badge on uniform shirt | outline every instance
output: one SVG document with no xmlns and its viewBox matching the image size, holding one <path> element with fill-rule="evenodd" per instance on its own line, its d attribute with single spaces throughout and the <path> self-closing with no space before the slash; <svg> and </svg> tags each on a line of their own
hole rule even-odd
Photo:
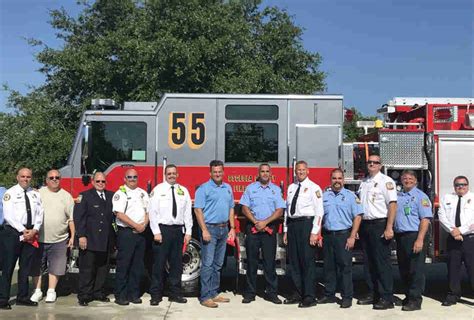
<svg viewBox="0 0 474 320">
<path fill-rule="evenodd" d="M 177 188 L 177 194 L 182 196 L 183 194 L 184 196 L 184 192 L 180 187 L 179 185 Z"/>
<path fill-rule="evenodd" d="M 3 201 L 9 201 L 11 197 L 9 197 L 11 196 L 7 193 L 6 192 L 3 198 Z"/>
<path fill-rule="evenodd" d="M 76 203 L 79 203 L 77 204 L 81 203 L 82 199 L 82 195 L 79 195 L 76 200 Z"/>
<path fill-rule="evenodd" d="M 426 199 L 422 199 L 422 203 L 421 201 L 423 207 L 430 207 L 430 203 L 428 199 L 424 198 Z"/>
<path fill-rule="evenodd" d="M 321 194 L 319 190 L 318 189 L 315 193 L 317 197 L 317 198 L 321 198 Z"/>
<path fill-rule="evenodd" d="M 394 186 L 392 182 L 387 182 L 386 184 L 386 188 L 389 190 L 393 190 L 394 188 Z"/>
<path fill-rule="evenodd" d="M 120 195 L 118 193 L 116 194 L 115 194 L 113 199 L 114 201 L 118 201 L 120 199 Z"/>
<path fill-rule="evenodd" d="M 143 199 L 145 195 L 142 191 L 141 196 L 142 200 Z"/>
</svg>

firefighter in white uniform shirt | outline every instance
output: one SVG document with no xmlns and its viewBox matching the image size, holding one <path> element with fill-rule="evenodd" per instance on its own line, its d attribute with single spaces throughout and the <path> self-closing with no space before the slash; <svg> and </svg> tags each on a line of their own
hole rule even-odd
<svg viewBox="0 0 474 320">
<path fill-rule="evenodd" d="M 453 183 L 455 192 L 444 196 L 441 200 L 438 213 L 440 224 L 449 234 L 447 240 L 448 262 L 448 272 L 449 292 L 442 306 L 450 306 L 456 304 L 459 300 L 461 296 L 461 292 L 462 262 L 464 262 L 471 285 L 471 290 L 474 291 L 474 193 L 469 191 L 469 182 L 467 177 L 463 176 L 457 176 Z"/>
<path fill-rule="evenodd" d="M 130 303 L 138 304 L 142 303 L 140 288 L 140 281 L 144 271 L 144 257 L 146 242 L 144 231 L 149 221 L 147 211 L 149 200 L 148 194 L 142 189 L 138 187 L 138 175 L 136 169 L 128 169 L 125 174 L 125 185 L 121 186 L 118 191 L 114 194 L 113 201 L 113 210 L 117 218 L 116 222 L 118 227 L 117 236 L 117 259 L 116 274 L 115 303 L 121 305 L 127 305 Z"/>
<path fill-rule="evenodd" d="M 3 196 L 4 229 L 0 233 L 1 251 L 3 266 L 2 274 L 0 278 L 0 309 L 11 309 L 9 302 L 10 296 L 11 282 L 16 263 L 19 257 L 18 284 L 18 289 L 16 301 L 16 305 L 37 306 L 37 302 L 34 302 L 29 299 L 28 278 L 30 271 L 32 261 L 38 247 L 38 232 L 43 222 L 43 210 L 39 192 L 33 190 L 30 186 L 32 175 L 31 169 L 27 168 L 22 168 L 18 172 L 16 177 L 18 184 L 7 190 Z"/>
<path fill-rule="evenodd" d="M 187 301 L 182 295 L 181 285 L 183 244 L 187 245 L 191 238 L 193 221 L 192 216 L 192 202 L 188 190 L 176 182 L 178 175 L 177 168 L 174 164 L 170 164 L 165 167 L 165 179 L 166 181 L 156 186 L 151 194 L 149 210 L 150 222 L 150 226 L 154 236 L 153 247 L 154 259 L 151 286 L 150 291 L 151 298 L 150 305 L 157 306 L 162 299 L 164 283 L 165 264 L 169 260 L 169 301 L 180 303 L 186 303 Z"/>
<path fill-rule="evenodd" d="M 390 257 L 391 252 L 390 247 L 390 243 L 394 236 L 393 226 L 396 215 L 397 203 L 397 195 L 396 186 L 393 180 L 380 172 L 382 166 L 380 157 L 377 155 L 370 155 L 367 162 L 367 167 L 369 175 L 361 184 L 359 190 L 359 195 L 364 211 L 363 220 L 360 231 L 360 236 L 364 252 L 364 254 L 367 282 L 370 292 L 368 296 L 359 299 L 358 304 L 373 304 L 374 309 L 384 310 L 393 308 L 393 281 Z"/>
</svg>

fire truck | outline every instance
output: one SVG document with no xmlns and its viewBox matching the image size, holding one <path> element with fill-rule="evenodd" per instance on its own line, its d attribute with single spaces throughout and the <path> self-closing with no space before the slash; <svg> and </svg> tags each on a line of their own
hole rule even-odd
<svg viewBox="0 0 474 320">
<path fill-rule="evenodd" d="M 83 114 L 67 165 L 60 169 L 64 187 L 75 197 L 81 192 L 91 187 L 91 174 L 96 170 L 106 172 L 108 190 L 117 190 L 123 182 L 124 173 L 130 166 L 138 170 L 140 187 L 150 192 L 154 186 L 163 181 L 163 168 L 170 163 L 177 164 L 180 175 L 178 181 L 188 188 L 193 198 L 197 187 L 209 179 L 209 162 L 215 158 L 225 161 L 225 181 L 231 185 L 237 203 L 248 184 L 256 180 L 258 163 L 267 162 L 272 165 L 272 181 L 281 187 L 283 196 L 294 179 L 294 168 L 297 160 L 306 160 L 309 166 L 309 178 L 324 188 L 330 185 L 329 172 L 338 166 L 344 169 L 348 185 L 355 190 L 366 172 L 365 162 L 370 152 L 379 151 L 385 164 L 384 171 L 398 181 L 401 170 L 408 168 L 418 171 L 420 184 L 437 205 L 439 195 L 450 191 L 452 177 L 460 173 L 474 179 L 474 174 L 470 159 L 474 159 L 474 139 L 472 99 L 447 99 L 397 98 L 378 110 L 384 115 L 384 123 L 376 122 L 377 132 L 362 137 L 357 142 L 343 144 L 343 127 L 345 112 L 342 95 L 241 95 L 219 94 L 165 94 L 159 102 L 126 102 L 119 106 L 109 99 L 94 99 L 90 109 Z M 192 286 L 197 283 L 200 271 L 200 244 L 195 233 L 183 256 L 183 283 Z M 238 274 L 246 274 L 246 257 L 243 232 L 245 220 L 236 206 L 237 239 L 228 250 L 234 257 Z M 286 254 L 280 229 L 277 250 L 277 274 L 282 275 L 286 273 Z M 442 254 L 439 227 L 435 221 L 432 234 L 432 257 Z M 77 272 L 77 255 L 73 254 L 69 266 L 69 272 Z M 361 256 L 355 255 L 355 261 Z"/>
</svg>

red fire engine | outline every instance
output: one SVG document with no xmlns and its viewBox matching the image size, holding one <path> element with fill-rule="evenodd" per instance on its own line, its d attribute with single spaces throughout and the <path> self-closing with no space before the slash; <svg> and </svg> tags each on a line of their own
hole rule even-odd
<svg viewBox="0 0 474 320">
<path fill-rule="evenodd" d="M 259 162 L 269 162 L 272 166 L 272 181 L 281 187 L 283 195 L 293 179 L 293 170 L 296 160 L 307 160 L 310 170 L 310 178 L 324 188 L 329 185 L 329 172 L 336 167 L 344 168 L 348 182 L 356 187 L 365 173 L 365 160 L 371 150 L 380 150 L 387 174 L 398 180 L 401 170 L 409 168 L 418 171 L 420 184 L 436 203 L 439 195 L 451 191 L 451 179 L 458 174 L 463 174 L 474 180 L 473 166 L 469 163 L 474 157 L 474 111 L 469 111 L 473 99 L 397 98 L 378 110 L 384 115 L 384 124 L 377 123 L 378 132 L 362 137 L 358 143 L 342 144 L 344 112 L 341 95 L 239 95 L 205 94 L 165 94 L 159 102 L 127 102 L 120 106 L 107 99 L 93 99 L 92 108 L 84 113 L 67 165 L 60 170 L 63 177 L 63 186 L 76 197 L 81 191 L 90 188 L 90 178 L 94 169 L 106 172 L 109 190 L 116 190 L 122 184 L 124 171 L 132 165 L 140 175 L 139 186 L 149 191 L 163 180 L 163 168 L 168 163 L 177 164 L 180 173 L 179 182 L 189 189 L 192 196 L 199 185 L 209 179 L 208 161 L 219 158 L 225 162 L 225 179 L 233 188 L 235 199 L 239 199 L 246 186 L 255 180 Z M 194 238 L 185 252 L 183 260 L 183 283 L 197 283 L 200 267 L 200 243 Z M 239 234 L 233 251 L 239 274 L 246 274 L 246 261 L 243 232 Z M 279 234 L 277 253 L 277 274 L 284 274 L 286 269 L 286 253 Z M 439 226 L 435 223 L 432 234 L 434 238 L 431 257 L 443 254 Z M 77 260 L 73 257 L 69 270 L 77 272 Z M 240 215 L 236 225 L 246 222 Z"/>
</svg>

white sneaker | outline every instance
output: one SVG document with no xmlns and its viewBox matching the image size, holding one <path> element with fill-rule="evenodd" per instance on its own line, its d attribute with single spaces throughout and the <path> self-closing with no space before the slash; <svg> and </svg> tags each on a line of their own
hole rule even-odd
<svg viewBox="0 0 474 320">
<path fill-rule="evenodd" d="M 55 302 L 57 297 L 56 294 L 55 290 L 48 289 L 45 301 L 47 303 L 53 303 Z"/>
<path fill-rule="evenodd" d="M 35 289 L 35 290 L 31 297 L 30 296 L 30 300 L 37 303 L 42 300 L 43 296 L 43 294 L 41 290 L 42 289 Z"/>
</svg>

